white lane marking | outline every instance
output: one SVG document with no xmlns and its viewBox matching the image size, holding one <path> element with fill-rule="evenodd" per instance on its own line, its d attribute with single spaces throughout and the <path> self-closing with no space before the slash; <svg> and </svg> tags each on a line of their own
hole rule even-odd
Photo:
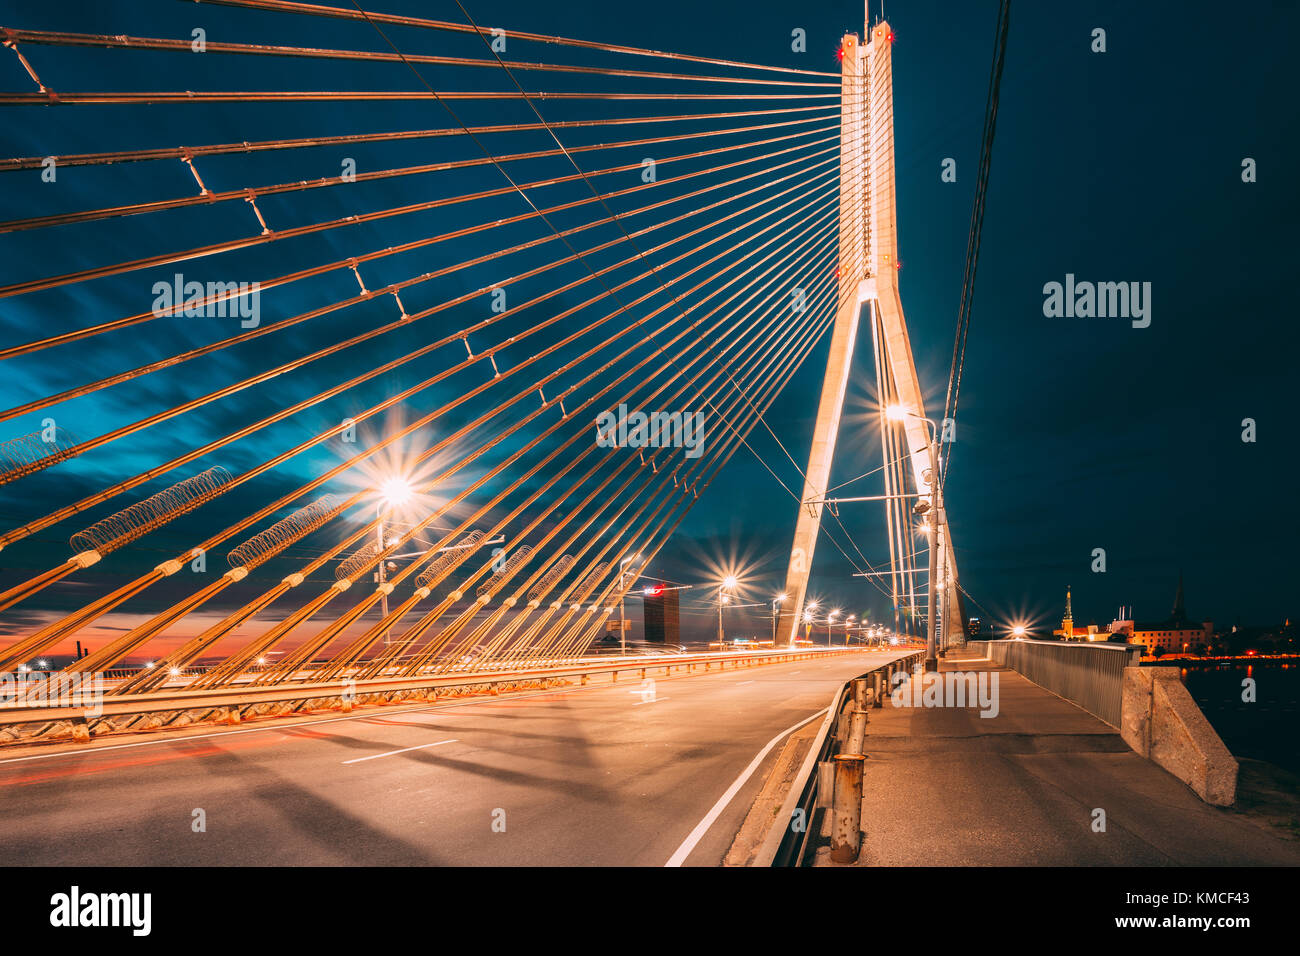
<svg viewBox="0 0 1300 956">
<path fill-rule="evenodd" d="M 734 686 L 742 686 L 746 684 L 754 683 L 754 680 L 750 680 L 742 681 Z"/>
<path fill-rule="evenodd" d="M 691 832 L 666 863 L 664 867 L 680 867 L 741 788 L 757 769 L 776 744 L 799 728 L 825 714 L 828 708 L 823 708 L 786 729 L 770 740 L 720 798 L 709 812 Z"/>
<path fill-rule="evenodd" d="M 656 697 L 634 703 L 633 706 L 639 706 L 643 704 L 656 703 L 666 700 L 669 698 Z"/>
<path fill-rule="evenodd" d="M 399 754 L 412 751 L 425 749 L 458 741 L 455 739 L 449 739 L 428 744 L 405 748 L 344 761 L 342 763 L 346 765 Z"/>
</svg>

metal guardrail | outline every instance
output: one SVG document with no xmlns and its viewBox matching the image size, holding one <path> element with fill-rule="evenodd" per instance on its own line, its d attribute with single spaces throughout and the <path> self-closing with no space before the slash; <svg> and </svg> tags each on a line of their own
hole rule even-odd
<svg viewBox="0 0 1300 956">
<path fill-rule="evenodd" d="M 621 672 L 638 672 L 644 679 L 647 671 L 659 668 L 704 667 L 789 662 L 845 652 L 843 648 L 829 649 L 662 656 L 624 659 L 617 662 L 586 661 L 560 666 L 493 671 L 468 672 L 398 679 L 388 678 L 209 689 L 199 690 L 170 689 L 142 694 L 104 697 L 97 713 L 89 716 L 84 702 L 51 706 L 18 706 L 0 702 L 0 728 L 29 724 L 69 721 L 80 724 L 90 720 L 183 711 L 236 711 L 267 704 L 305 704 L 311 701 L 333 701 L 346 697 L 363 703 L 363 698 L 456 688 L 493 687 L 528 681 L 610 675 L 615 681 Z"/>
<path fill-rule="evenodd" d="M 753 866 L 799 867 L 804 865 L 810 850 L 815 848 L 814 836 L 820 832 L 821 819 L 817 811 L 824 801 L 819 798 L 820 781 L 819 766 L 832 758 L 838 742 L 835 731 L 852 699 L 850 691 L 854 680 L 868 677 L 879 672 L 891 673 L 898 670 L 912 670 L 925 657 L 922 650 L 874 667 L 842 684 L 833 697 L 820 728 L 800 768 L 796 781 L 777 816 L 778 824 L 770 830 L 754 861 Z M 797 814 L 801 816 L 803 825 L 801 830 L 791 825 Z M 888 694 L 889 682 L 887 678 L 881 683 Z"/>
<path fill-rule="evenodd" d="M 1031 681 L 1076 704 L 1111 726 L 1118 728 L 1121 722 L 1124 668 L 1138 665 L 1141 654 L 1141 647 L 1099 642 L 1082 643 L 1054 641 L 996 640 L 992 641 L 968 641 L 968 647 L 981 653 L 997 664 L 1016 671 Z"/>
</svg>

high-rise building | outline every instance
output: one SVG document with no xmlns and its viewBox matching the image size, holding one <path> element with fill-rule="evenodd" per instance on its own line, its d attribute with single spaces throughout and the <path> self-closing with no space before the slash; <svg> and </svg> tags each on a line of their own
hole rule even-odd
<svg viewBox="0 0 1300 956">
<path fill-rule="evenodd" d="M 649 642 L 676 644 L 680 643 L 679 601 L 677 589 L 660 585 L 649 587 L 644 593 L 644 619 L 645 639 Z"/>
</svg>

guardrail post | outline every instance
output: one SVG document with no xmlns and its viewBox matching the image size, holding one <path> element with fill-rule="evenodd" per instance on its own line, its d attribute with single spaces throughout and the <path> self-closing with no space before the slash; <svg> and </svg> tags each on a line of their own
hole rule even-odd
<svg viewBox="0 0 1300 956">
<path fill-rule="evenodd" d="M 834 756 L 835 777 L 832 816 L 830 857 L 833 862 L 844 864 L 854 862 L 859 855 L 861 844 L 861 821 L 862 783 L 865 755 L 858 753 L 845 753 Z"/>
<path fill-rule="evenodd" d="M 885 674 L 878 670 L 872 675 L 873 681 L 873 697 L 872 706 L 875 708 L 883 708 L 883 697 L 882 688 L 886 685 Z"/>
<path fill-rule="evenodd" d="M 868 680 L 864 678 L 853 679 L 852 686 L 852 691 L 855 708 L 858 710 L 865 711 L 869 705 L 868 696 Z"/>
<path fill-rule="evenodd" d="M 847 752 L 856 754 L 863 753 L 868 721 L 868 714 L 866 710 L 854 708 L 850 714 L 847 739 L 844 748 Z"/>
</svg>

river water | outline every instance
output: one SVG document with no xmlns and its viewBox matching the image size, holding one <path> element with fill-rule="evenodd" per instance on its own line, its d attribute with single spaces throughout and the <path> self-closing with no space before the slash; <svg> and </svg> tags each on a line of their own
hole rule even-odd
<svg viewBox="0 0 1300 956">
<path fill-rule="evenodd" d="M 1264 760 L 1300 774 L 1300 664 L 1295 662 L 1261 661 L 1248 664 L 1199 665 L 1180 669 L 1185 685 L 1207 718 L 1234 755 Z M 1255 702 L 1243 702 L 1244 682 L 1248 678 L 1255 680 Z"/>
</svg>

